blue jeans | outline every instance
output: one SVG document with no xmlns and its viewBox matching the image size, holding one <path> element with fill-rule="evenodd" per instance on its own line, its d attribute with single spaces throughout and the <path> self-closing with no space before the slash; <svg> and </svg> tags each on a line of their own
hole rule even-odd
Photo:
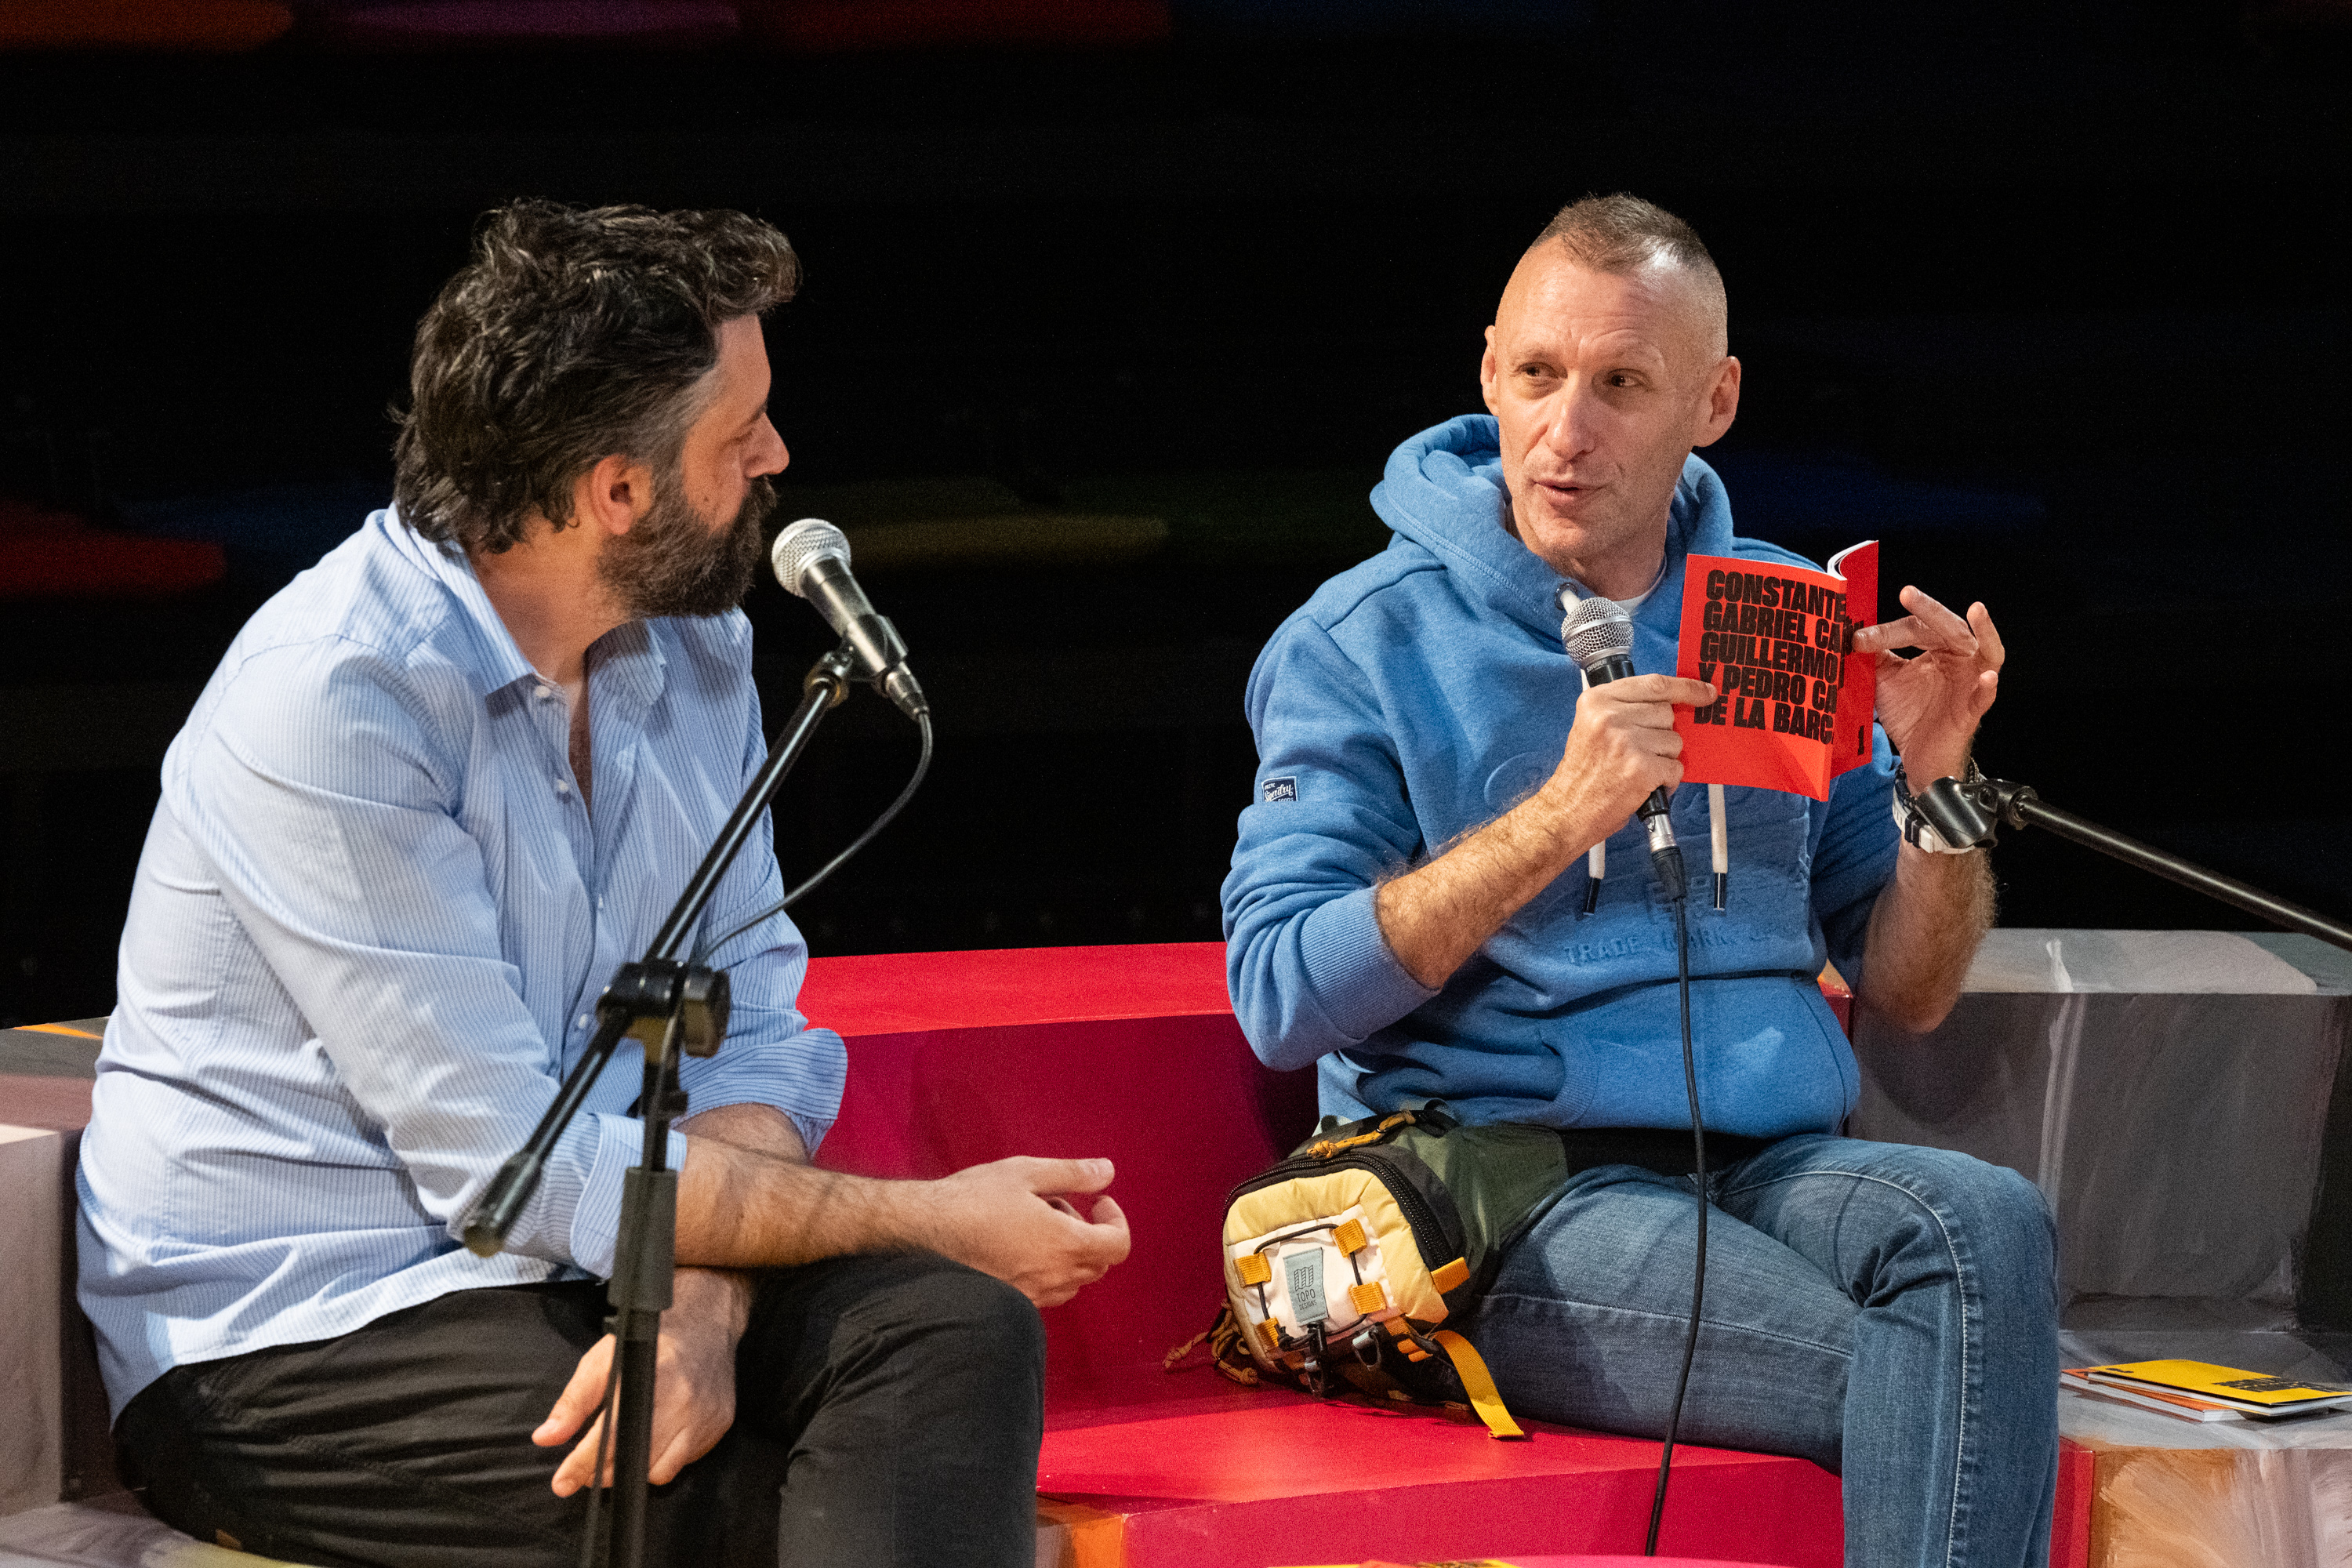
<svg viewBox="0 0 2352 1568">
<path fill-rule="evenodd" d="M 1846 1563 L 1869 1568 L 2038 1568 L 2046 1563 L 2056 1473 L 2057 1324 L 2053 1224 L 2040 1193 L 2016 1173 L 1956 1152 L 1809 1134 L 1789 1138 L 1710 1175 L 1709 1256 L 1702 1323 L 1679 1436 L 1698 1444 L 1801 1455 L 1843 1476 Z M 1688 1320 L 1696 1219 L 1690 1180 L 1614 1163 L 1572 1176 L 1556 1205 L 1505 1258 L 1494 1287 L 1463 1324 L 1513 1409 L 1549 1420 L 1641 1436 L 1662 1436 Z"/>
</svg>

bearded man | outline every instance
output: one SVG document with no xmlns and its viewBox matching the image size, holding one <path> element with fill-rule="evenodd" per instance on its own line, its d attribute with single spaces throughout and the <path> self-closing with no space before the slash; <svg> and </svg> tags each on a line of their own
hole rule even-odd
<svg viewBox="0 0 2352 1568">
<path fill-rule="evenodd" d="M 1261 768 L 1223 893 L 1232 992 L 1246 1035 L 1270 1066 L 1318 1068 L 1322 1110 L 1348 1120 L 1441 1100 L 1465 1120 L 1559 1128 L 1571 1174 L 1462 1322 L 1511 1405 L 1544 1418 L 1648 1436 L 1664 1428 L 1688 1331 L 1696 1223 L 1673 917 L 1631 816 L 1651 792 L 1683 781 L 1673 708 L 1715 701 L 1713 687 L 1675 676 L 1685 556 L 1802 563 L 1776 546 L 1735 535 L 1725 486 L 1693 452 L 1729 428 L 1741 386 L 1717 268 L 1687 224 L 1622 195 L 1566 207 L 1517 262 L 1489 329 L 1479 376 L 1489 416 L 1455 418 L 1400 446 L 1371 500 L 1397 535 L 1386 552 L 1326 583 L 1268 643 L 1247 690 Z M 1688 910 L 1696 1076 L 1708 1152 L 1708 1277 L 1681 1435 L 1702 1442 L 1805 1455 L 1843 1475 L 1847 1562 L 1860 1568 L 2035 1564 L 2046 1555 L 2057 1453 L 2054 1239 L 2041 1195 L 2018 1174 L 1956 1153 L 1839 1138 L 1860 1082 L 1854 1057 L 1814 981 L 1832 958 L 1866 1009 L 1920 1032 L 1948 1014 L 1993 908 L 1985 856 L 1899 826 L 1893 743 L 1916 789 L 1963 771 L 1977 722 L 1993 701 L 2003 647 L 1981 604 L 1963 616 L 1906 587 L 1906 616 L 1854 633 L 1855 654 L 1879 661 L 1874 762 L 1841 776 L 1826 802 L 1765 789 L 1727 789 L 1728 905 Z M 1632 613 L 1633 676 L 1583 690 L 1559 643 L 1561 593 L 1614 598 Z M 1706 841 L 1706 791 L 1682 791 L 1670 808 L 1682 844 Z M 1585 857 L 1605 842 L 1605 873 L 1594 887 Z"/>
<path fill-rule="evenodd" d="M 518 203 L 497 212 L 418 328 L 393 505 L 262 607 L 236 639 L 170 752 L 134 893 L 80 1170 L 80 1300 L 96 1328 L 120 1445 L 157 1514 L 201 1539 L 317 1564 L 551 1564 L 577 1561 L 612 1344 L 601 1330 L 625 1172 L 641 1148 L 635 1061 L 615 1060 L 564 1136 L 501 1256 L 481 1259 L 458 1244 L 463 1217 L 506 1155 L 520 1146 L 593 1035 L 597 990 L 645 947 L 766 751 L 741 612 L 786 449 L 770 422 L 761 315 L 794 292 L 799 266 L 782 234 L 746 216 Z M 843 1043 L 795 1010 L 806 948 L 780 913 L 718 948 L 735 1001 L 723 1048 L 681 1069 L 692 1106 L 668 1152 L 679 1176 L 675 1305 L 663 1320 L 651 1472 L 650 1561 L 926 1563 L 1030 1563 L 1043 1387 L 1039 1305 L 1065 1300 L 1126 1254 L 1126 1225 L 1107 1196 L 1082 1218 L 1065 1197 L 1108 1185 L 1108 1161 L 1009 1160 L 929 1183 L 860 1182 L 808 1164 L 841 1101 Z M 774 904 L 782 889 L 769 836 L 756 833 L 704 916 L 717 933 Z"/>
</svg>

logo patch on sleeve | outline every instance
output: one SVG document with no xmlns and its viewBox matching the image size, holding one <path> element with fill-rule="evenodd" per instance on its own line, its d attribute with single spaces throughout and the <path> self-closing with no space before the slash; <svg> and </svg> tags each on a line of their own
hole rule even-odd
<svg viewBox="0 0 2352 1568">
<path fill-rule="evenodd" d="M 1297 797 L 1297 784 L 1295 776 L 1283 776 L 1265 779 L 1262 786 L 1263 803 L 1269 804 L 1284 801 L 1295 801 Z"/>
</svg>

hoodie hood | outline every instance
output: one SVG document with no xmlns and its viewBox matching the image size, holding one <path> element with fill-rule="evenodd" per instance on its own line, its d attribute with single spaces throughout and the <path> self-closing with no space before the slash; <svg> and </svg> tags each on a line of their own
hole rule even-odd
<svg viewBox="0 0 2352 1568">
<path fill-rule="evenodd" d="M 1557 638 L 1561 616 L 1558 595 L 1564 582 L 1587 597 L 1591 590 L 1561 575 L 1516 538 L 1506 526 L 1508 500 L 1500 462 L 1498 422 L 1488 415 L 1466 415 L 1424 431 L 1397 447 L 1370 498 L 1375 511 L 1397 534 L 1427 549 L 1447 567 L 1465 597 L 1517 623 L 1546 640 Z M 1731 512 L 1722 482 L 1711 468 L 1694 454 L 1686 459 L 1670 506 L 1664 577 L 1634 613 L 1635 623 L 1675 634 L 1680 614 L 1681 558 L 1688 554 L 1730 554 L 1733 542 Z"/>
</svg>

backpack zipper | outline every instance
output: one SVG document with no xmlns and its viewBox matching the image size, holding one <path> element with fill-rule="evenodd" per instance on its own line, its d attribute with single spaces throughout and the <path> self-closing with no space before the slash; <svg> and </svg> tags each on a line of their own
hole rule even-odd
<svg viewBox="0 0 2352 1568">
<path fill-rule="evenodd" d="M 1425 1268 L 1434 1270 L 1461 1251 L 1450 1246 L 1437 1214 L 1412 1181 L 1400 1176 L 1393 1181 L 1379 1161 L 1362 1155 L 1345 1153 L 1328 1159 L 1302 1157 L 1286 1161 L 1234 1189 L 1228 1195 L 1227 1207 L 1243 1195 L 1302 1175 L 1339 1169 L 1363 1170 L 1375 1177 L 1397 1205 L 1413 1236 Z"/>
</svg>

